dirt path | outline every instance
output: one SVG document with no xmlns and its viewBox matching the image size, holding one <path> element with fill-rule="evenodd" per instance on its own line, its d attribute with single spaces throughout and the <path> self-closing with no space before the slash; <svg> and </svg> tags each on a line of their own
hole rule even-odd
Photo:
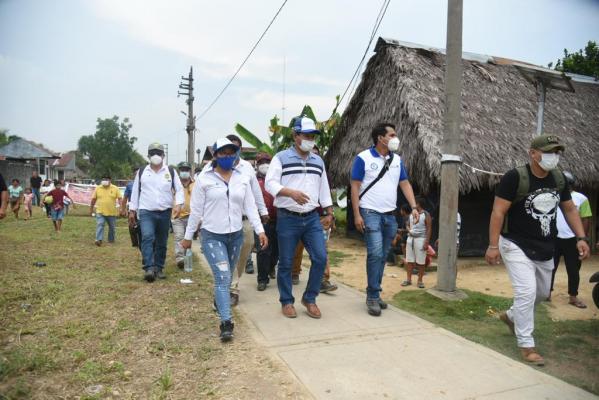
<svg viewBox="0 0 599 400">
<path fill-rule="evenodd" d="M 594 272 L 599 271 L 599 256 L 594 256 L 589 260 L 585 261 L 581 270 L 580 297 L 587 305 L 587 309 L 579 309 L 567 304 L 567 277 L 564 265 L 560 265 L 556 277 L 555 289 L 552 303 L 545 303 L 549 308 L 551 317 L 557 320 L 588 319 L 599 318 L 599 311 L 593 304 L 591 295 L 592 287 L 588 280 Z M 512 297 L 512 288 L 504 266 L 490 266 L 481 258 L 460 258 L 458 264 L 458 269 L 457 287 L 467 289 L 498 296 Z M 331 268 L 332 275 L 341 282 L 363 291 L 366 286 L 366 278 L 365 267 L 366 253 L 364 243 L 358 240 L 341 237 L 334 237 L 329 244 L 329 251 L 337 251 L 347 255 L 335 266 Z M 390 299 L 401 290 L 422 290 L 411 286 L 407 288 L 399 286 L 406 277 L 406 273 L 403 268 L 395 266 L 387 266 L 385 270 L 385 276 L 383 280 L 383 299 Z M 436 272 L 428 272 L 423 281 L 428 288 L 436 285 Z"/>
</svg>

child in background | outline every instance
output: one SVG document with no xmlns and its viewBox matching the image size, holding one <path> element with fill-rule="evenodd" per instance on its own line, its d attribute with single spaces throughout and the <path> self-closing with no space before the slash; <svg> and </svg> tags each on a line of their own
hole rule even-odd
<svg viewBox="0 0 599 400">
<path fill-rule="evenodd" d="M 417 284 L 418 288 L 424 288 L 423 277 L 425 271 L 426 257 L 432 230 L 432 219 L 430 215 L 423 207 L 425 200 L 421 197 L 416 197 L 416 205 L 420 218 L 416 222 L 410 214 L 409 221 L 408 237 L 406 245 L 406 260 L 408 264 L 407 271 L 407 279 L 400 286 L 407 286 L 412 284 L 411 277 L 415 267 L 418 271 L 418 280 Z"/>
<path fill-rule="evenodd" d="M 18 220 L 18 215 L 20 207 L 21 200 L 23 196 L 23 189 L 20 185 L 20 181 L 16 178 L 12 180 L 12 184 L 8 187 L 9 197 L 9 202 L 11 209 L 14 213 L 17 220 Z"/>
<path fill-rule="evenodd" d="M 72 200 L 68 194 L 63 190 L 60 181 L 56 180 L 55 179 L 54 184 L 55 189 L 49 192 L 48 195 L 52 197 L 52 203 L 50 204 L 51 210 L 51 215 L 54 227 L 56 232 L 59 233 L 61 232 L 62 222 L 64 218 L 65 205 L 64 202 L 65 197 L 69 199 L 72 204 L 72 208 L 76 208 Z"/>
<path fill-rule="evenodd" d="M 32 208 L 34 195 L 32 192 L 31 188 L 26 188 L 24 193 L 24 200 L 25 216 L 26 214 L 25 220 L 27 220 L 32 217 Z"/>
</svg>

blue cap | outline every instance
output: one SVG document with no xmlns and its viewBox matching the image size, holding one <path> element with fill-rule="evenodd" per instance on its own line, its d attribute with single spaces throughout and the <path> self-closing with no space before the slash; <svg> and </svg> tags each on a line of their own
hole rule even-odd
<svg viewBox="0 0 599 400">
<path fill-rule="evenodd" d="M 321 133 L 316 127 L 315 121 L 305 116 L 299 116 L 294 119 L 293 129 L 296 133 L 317 134 Z"/>
</svg>

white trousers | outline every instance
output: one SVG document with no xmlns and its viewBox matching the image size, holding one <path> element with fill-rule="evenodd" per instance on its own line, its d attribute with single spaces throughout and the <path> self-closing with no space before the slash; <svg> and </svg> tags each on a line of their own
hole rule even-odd
<svg viewBox="0 0 599 400">
<path fill-rule="evenodd" d="M 514 295 L 513 305 L 507 312 L 508 317 L 514 322 L 518 347 L 528 348 L 536 346 L 533 338 L 535 305 L 549 297 L 553 265 L 553 260 L 543 261 L 536 261 L 529 259 L 517 245 L 500 236 L 499 249 L 511 281 Z"/>
<path fill-rule="evenodd" d="M 415 263 L 418 265 L 425 265 L 426 259 L 426 250 L 423 250 L 425 239 L 424 237 L 413 237 L 409 236 L 406 242 L 406 261 L 409 263 Z"/>
<path fill-rule="evenodd" d="M 251 251 L 254 244 L 254 232 L 248 219 L 243 220 L 243 243 L 241 248 L 237 266 L 236 267 L 236 272 L 234 272 L 231 281 L 230 292 L 233 293 L 239 294 L 239 279 L 243 274 L 245 270 L 246 263 Z"/>
<path fill-rule="evenodd" d="M 177 262 L 184 260 L 185 251 L 181 245 L 181 241 L 184 240 L 185 231 L 187 226 L 188 220 L 188 216 L 183 218 L 179 218 L 171 220 L 174 235 L 175 247 L 175 257 Z"/>
</svg>

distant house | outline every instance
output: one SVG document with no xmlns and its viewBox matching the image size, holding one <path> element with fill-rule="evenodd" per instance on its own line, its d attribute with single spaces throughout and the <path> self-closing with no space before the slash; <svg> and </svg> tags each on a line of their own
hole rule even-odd
<svg viewBox="0 0 599 400">
<path fill-rule="evenodd" d="M 63 153 L 59 159 L 54 160 L 49 169 L 49 179 L 57 179 L 61 180 L 63 179 L 68 181 L 73 180 L 80 180 L 88 176 L 76 166 L 76 151 L 71 151 L 69 152 Z"/>
<path fill-rule="evenodd" d="M 0 172 L 7 182 L 15 178 L 19 179 L 24 187 L 29 186 L 29 179 L 36 168 L 42 178 L 48 177 L 51 163 L 60 158 L 58 154 L 49 150 L 42 145 L 20 138 L 0 147 Z"/>
<path fill-rule="evenodd" d="M 333 187 L 348 187 L 352 160 L 360 151 L 372 145 L 370 134 L 372 127 L 378 122 L 388 121 L 396 125 L 401 144 L 399 152 L 404 162 L 416 191 L 426 196 L 434 212 L 438 206 L 441 174 L 440 149 L 443 136 L 445 56 L 441 50 L 415 44 L 379 38 L 374 55 L 369 61 L 360 83 L 342 116 L 342 121 L 325 157 Z M 536 129 L 537 97 L 535 87 L 525 79 L 516 66 L 521 63 L 503 58 L 464 53 L 462 62 L 463 76 L 462 101 L 462 138 L 460 154 L 464 162 L 459 173 L 460 200 L 459 209 L 462 216 L 461 255 L 482 255 L 488 243 L 488 223 L 498 176 L 474 171 L 470 166 L 487 171 L 501 173 L 527 162 L 527 150 Z M 567 148 L 560 161 L 560 167 L 571 171 L 578 177 L 582 191 L 590 198 L 593 210 L 593 227 L 597 226 L 599 183 L 599 82 L 590 77 L 568 75 L 575 92 L 548 90 L 545 106 L 545 131 L 560 136 Z"/>
</svg>

